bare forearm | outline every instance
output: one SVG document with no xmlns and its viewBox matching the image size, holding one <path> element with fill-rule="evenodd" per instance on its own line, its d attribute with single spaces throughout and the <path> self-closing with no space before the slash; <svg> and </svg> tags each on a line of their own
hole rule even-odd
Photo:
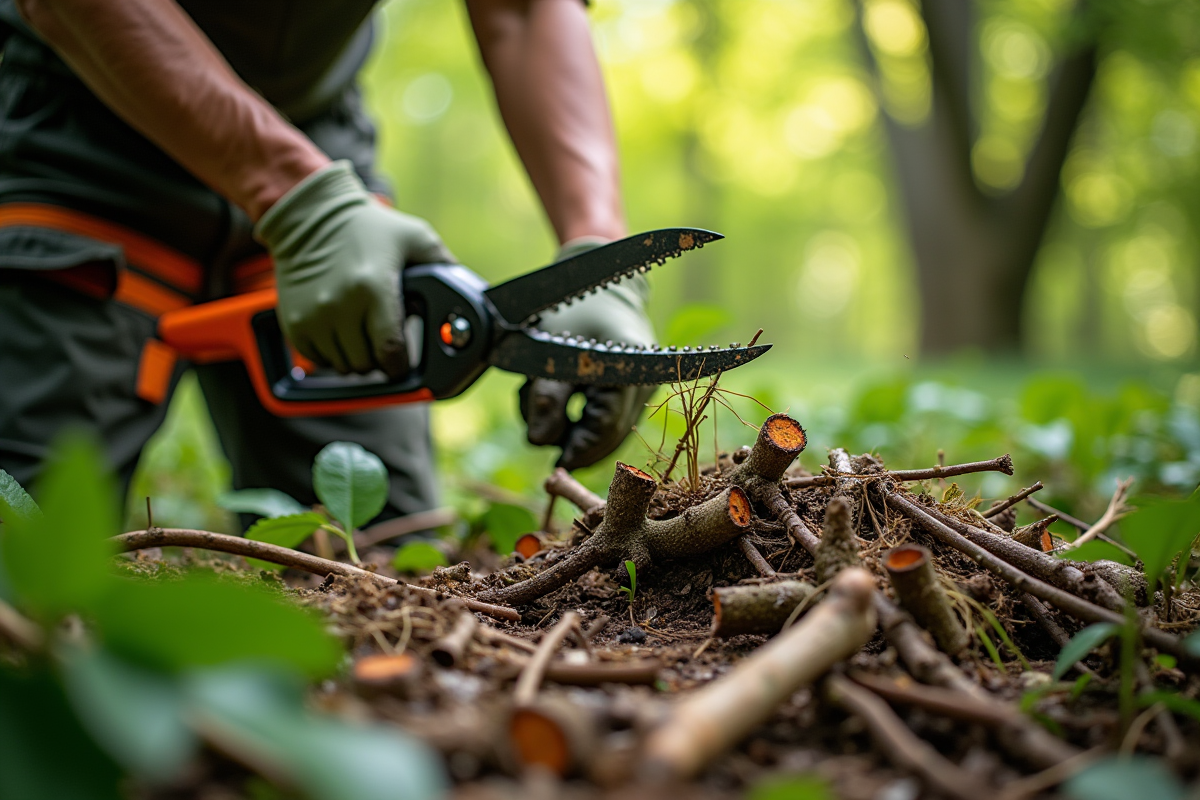
<svg viewBox="0 0 1200 800">
<path fill-rule="evenodd" d="M 585 9 L 581 0 L 468 0 L 468 8 L 485 66 L 491 75 L 501 115 L 560 241 L 591 235 L 617 239 L 625 233 L 620 197 L 618 162 L 611 118 L 599 67 L 593 47 Z"/>
<path fill-rule="evenodd" d="M 217 50 L 173 0 L 21 0 L 20 12 L 107 106 L 209 186 L 256 219 L 286 191 L 329 161 L 317 148 L 236 76 Z"/>
</svg>

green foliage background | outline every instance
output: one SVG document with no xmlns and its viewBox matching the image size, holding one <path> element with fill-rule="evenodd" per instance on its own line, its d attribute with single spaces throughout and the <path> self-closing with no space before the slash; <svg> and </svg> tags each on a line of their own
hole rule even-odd
<svg viewBox="0 0 1200 800">
<path fill-rule="evenodd" d="M 972 163 L 980 185 L 1002 189 L 1018 179 L 1046 103 L 1046 80 L 1057 54 L 1093 29 L 1102 40 L 1098 82 L 1062 179 L 1064 197 L 1036 266 L 1026 303 L 1027 361 L 995 362 L 967 353 L 947 363 L 925 364 L 914 350 L 919 309 L 879 107 L 916 122 L 928 111 L 927 37 L 911 0 L 865 0 L 866 36 L 884 57 L 878 94 L 861 60 L 860 32 L 851 0 L 596 0 L 590 11 L 616 119 L 630 229 L 687 223 L 715 228 L 729 239 L 652 272 L 652 313 L 666 341 L 682 344 L 746 341 L 759 326 L 777 347 L 765 358 L 724 378 L 723 384 L 797 416 L 811 432 L 805 463 L 814 469 L 830 445 L 877 450 L 895 465 L 930 465 L 941 447 L 951 462 L 1014 452 L 1019 475 L 967 479 L 967 490 L 1001 495 L 1039 477 L 1050 486 L 1045 499 L 1095 517 L 1118 475 L 1137 474 L 1146 491 L 1187 491 L 1200 476 L 1200 375 L 1196 374 L 1197 245 L 1200 100 L 1200 11 L 1189 0 L 1104 0 L 1082 27 L 1069 25 L 1067 0 L 979 2 L 980 67 L 975 88 L 983 125 Z M 363 80 L 367 102 L 380 124 L 381 169 L 393 180 L 399 207 L 430 219 L 460 260 L 495 282 L 546 263 L 556 245 L 497 116 L 461 3 L 392 0 L 382 6 L 379 41 Z M 486 510 L 469 488 L 479 480 L 521 493 L 535 493 L 555 454 L 525 446 L 514 399 L 520 378 L 494 372 L 461 398 L 436 405 L 434 417 L 448 499 L 473 518 Z M 134 521 L 146 495 L 154 496 L 156 520 L 221 529 L 234 524 L 213 502 L 229 480 L 193 384 L 184 383 L 166 427 L 149 450 L 134 490 Z M 722 449 L 749 442 L 754 433 L 723 411 L 716 437 Z M 646 463 L 649 450 L 633 436 L 617 455 L 636 464 Z M 582 475 L 597 490 L 611 477 L 611 458 Z M 748 401 L 733 399 L 745 419 L 758 423 L 766 413 Z M 661 441 L 661 415 L 639 427 L 647 440 Z"/>
</svg>

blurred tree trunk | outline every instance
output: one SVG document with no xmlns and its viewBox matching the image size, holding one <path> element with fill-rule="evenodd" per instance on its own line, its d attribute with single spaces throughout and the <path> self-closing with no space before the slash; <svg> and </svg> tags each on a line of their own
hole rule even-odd
<svg viewBox="0 0 1200 800">
<path fill-rule="evenodd" d="M 939 354 L 970 347 L 993 353 L 1019 350 L 1021 343 L 1021 312 L 1026 284 L 1059 192 L 1061 170 L 1094 79 L 1096 49 L 1092 43 L 1063 58 L 1049 78 L 1047 109 L 1039 136 L 1030 153 L 1019 185 L 1001 194 L 983 192 L 974 179 L 970 156 L 977 131 L 970 97 L 978 42 L 971 0 L 921 0 L 921 14 L 927 27 L 932 88 L 932 109 L 927 118 L 917 126 L 904 125 L 886 113 L 884 117 L 905 212 L 907 230 L 918 269 L 921 304 L 921 346 L 924 353 Z M 863 42 L 870 63 L 874 64 L 869 43 Z"/>
</svg>

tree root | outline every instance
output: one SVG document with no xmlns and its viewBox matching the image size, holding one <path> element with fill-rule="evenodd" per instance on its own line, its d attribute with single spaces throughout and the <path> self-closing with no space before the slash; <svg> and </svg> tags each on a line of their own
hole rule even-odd
<svg viewBox="0 0 1200 800">
<path fill-rule="evenodd" d="M 234 536 L 198 530 L 152 528 L 148 530 L 125 533 L 111 538 L 119 553 L 155 547 L 176 546 L 212 550 L 270 562 L 323 576 L 334 575 L 351 578 L 365 578 L 387 586 L 404 585 L 411 591 L 431 597 L 440 597 L 439 593 L 431 589 L 401 582 L 345 563 L 323 559 L 304 552 Z M 521 617 L 516 610 L 469 598 L 458 598 L 468 608 L 502 620 L 519 621 Z"/>
<path fill-rule="evenodd" d="M 533 577 L 511 586 L 491 590 L 479 596 L 486 601 L 517 605 L 526 604 L 559 588 L 597 566 L 632 561 L 639 572 L 658 560 L 699 555 L 731 540 L 748 529 L 752 518 L 752 510 L 745 493 L 736 485 L 671 519 L 651 520 L 645 516 L 657 487 L 655 480 L 649 475 L 631 466 L 618 462 L 603 519 L 593 535 L 571 553 Z"/>
</svg>

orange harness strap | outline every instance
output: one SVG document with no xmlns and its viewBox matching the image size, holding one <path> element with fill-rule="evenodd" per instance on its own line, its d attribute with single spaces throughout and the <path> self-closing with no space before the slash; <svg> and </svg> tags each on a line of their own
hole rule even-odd
<svg viewBox="0 0 1200 800">
<path fill-rule="evenodd" d="M 42 273 L 46 277 L 95 297 L 111 299 L 144 312 L 156 318 L 168 312 L 191 306 L 204 285 L 205 269 L 200 263 L 144 234 L 119 224 L 81 212 L 54 205 L 34 203 L 0 203 L 0 228 L 17 227 L 41 228 L 69 233 L 121 246 L 129 268 L 117 271 L 115 288 L 110 279 L 88 265 Z M 160 405 L 167 397 L 177 358 L 175 351 L 157 339 L 147 339 L 140 357 L 136 391 L 138 398 Z M 273 267 L 269 256 L 261 255 L 235 266 L 233 272 L 234 290 L 238 293 L 272 287 L 274 283 Z"/>
</svg>

